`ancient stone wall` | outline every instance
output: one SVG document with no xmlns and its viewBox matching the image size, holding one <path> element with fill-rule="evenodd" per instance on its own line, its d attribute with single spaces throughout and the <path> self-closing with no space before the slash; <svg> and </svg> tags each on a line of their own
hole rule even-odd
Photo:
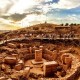
<svg viewBox="0 0 80 80">
<path fill-rule="evenodd" d="M 43 54 L 43 58 L 48 60 L 51 61 L 56 60 L 58 55 L 54 50 L 54 52 L 47 49 L 45 49 Z"/>
</svg>

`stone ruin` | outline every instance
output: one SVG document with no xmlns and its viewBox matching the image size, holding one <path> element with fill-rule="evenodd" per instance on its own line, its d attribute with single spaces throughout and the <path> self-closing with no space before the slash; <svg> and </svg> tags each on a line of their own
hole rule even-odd
<svg viewBox="0 0 80 80">
<path fill-rule="evenodd" d="M 36 46 L 32 47 L 26 48 L 28 50 L 23 49 L 25 50 L 22 50 L 23 46 L 23 45 L 20 44 L 20 51 L 17 50 L 16 53 L 8 54 L 4 53 L 6 54 L 5 56 L 0 54 L 0 70 L 1 68 L 0 80 L 28 80 L 28 79 L 30 80 L 31 73 L 30 71 L 32 67 L 28 65 L 25 65 L 25 61 L 28 60 L 32 60 L 32 64 L 35 65 L 42 64 L 42 66 L 43 76 L 39 79 L 41 80 L 45 80 L 43 79 L 48 80 L 74 80 L 75 76 L 77 76 L 80 72 L 80 63 L 73 55 L 69 53 L 65 53 L 64 51 L 64 53 L 60 51 L 60 52 L 55 51 L 57 50 L 51 51 L 47 49 L 43 46 L 39 46 L 38 49 Z M 15 45 L 11 43 L 9 43 L 8 46 L 8 48 L 4 48 L 4 49 L 9 50 L 9 48 L 13 51 L 15 48 L 16 50 L 16 45 Z M 45 60 L 45 61 L 43 60 L 44 58 Z M 34 77 L 34 75 L 32 76 Z M 36 79 L 32 79 L 34 80 Z"/>
<path fill-rule="evenodd" d="M 0 77 L 0 80 L 9 80 L 7 78 L 10 77 L 11 79 L 10 80 L 20 80 L 20 78 L 21 76 L 24 80 L 26 80 L 29 76 L 30 71 L 30 67 L 24 67 L 24 63 L 23 60 L 19 60 L 16 56 L 18 55 L 14 56 L 16 55 L 11 55 L 13 56 L 8 56 L 4 58 L 2 57 L 0 57 L 0 59 L 3 61 L 0 62 L 1 68 L 0 66 L 1 70 L 7 75 L 4 75 L 4 77 Z M 5 76 L 8 75 L 7 77 Z M 24 79 L 24 78 L 25 78 L 26 79 Z"/>
<path fill-rule="evenodd" d="M 50 61 L 48 62 L 44 62 L 43 67 L 43 72 L 44 76 L 48 76 L 56 71 L 58 64 L 56 61 Z"/>
</svg>

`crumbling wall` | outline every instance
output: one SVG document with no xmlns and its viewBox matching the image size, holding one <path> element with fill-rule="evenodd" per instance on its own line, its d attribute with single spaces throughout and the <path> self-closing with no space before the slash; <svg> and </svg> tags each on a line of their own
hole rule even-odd
<svg viewBox="0 0 80 80">
<path fill-rule="evenodd" d="M 71 73 L 69 77 L 68 76 L 67 80 L 75 80 L 75 78 L 77 78 L 80 74 L 80 66 L 76 67 L 78 68 L 73 68 L 76 69 L 72 72 L 74 73 Z M 79 62 L 79 64 L 80 64 L 80 63 Z"/>
<path fill-rule="evenodd" d="M 42 78 L 39 80 L 76 80 L 76 79 L 80 74 L 80 63 L 78 63 L 76 67 L 74 67 L 71 73 L 62 78 Z"/>
<path fill-rule="evenodd" d="M 43 58 L 48 60 L 51 61 L 56 60 L 58 55 L 57 52 L 54 51 L 54 52 L 47 49 L 45 49 L 43 54 Z"/>
<path fill-rule="evenodd" d="M 24 60 L 34 59 L 35 58 L 35 54 L 25 54 L 24 56 Z"/>
</svg>

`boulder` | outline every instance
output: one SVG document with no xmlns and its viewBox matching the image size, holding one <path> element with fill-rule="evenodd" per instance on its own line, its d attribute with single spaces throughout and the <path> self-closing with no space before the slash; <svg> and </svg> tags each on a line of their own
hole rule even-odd
<svg viewBox="0 0 80 80">
<path fill-rule="evenodd" d="M 18 54 L 12 54 L 12 57 L 16 57 L 18 60 Z"/>
<path fill-rule="evenodd" d="M 14 69 L 18 71 L 22 69 L 23 67 L 23 65 L 22 64 L 19 64 L 15 65 Z"/>
<path fill-rule="evenodd" d="M 11 69 L 9 65 L 5 64 L 2 64 L 1 68 L 6 74 L 10 74 L 11 73 Z"/>
<path fill-rule="evenodd" d="M 23 44 L 20 44 L 20 48 L 23 48 Z"/>
<path fill-rule="evenodd" d="M 19 60 L 18 63 L 19 64 L 25 65 L 24 64 L 23 60 Z"/>
<path fill-rule="evenodd" d="M 12 43 L 8 43 L 8 47 L 11 48 L 16 48 L 16 45 Z"/>
<path fill-rule="evenodd" d="M 27 79 L 29 77 L 30 73 L 30 67 L 26 67 L 23 72 L 23 77 L 24 75 Z"/>
<path fill-rule="evenodd" d="M 30 67 L 26 67 L 24 70 L 16 71 L 11 75 L 11 78 L 14 80 L 21 80 L 18 78 L 23 77 L 21 78 L 26 78 L 26 80 L 28 79 L 30 72 Z"/>
<path fill-rule="evenodd" d="M 6 80 L 13 80 L 10 78 L 8 79 Z"/>
<path fill-rule="evenodd" d="M 6 65 L 4 64 L 2 64 L 1 67 L 2 70 L 6 70 Z"/>
<path fill-rule="evenodd" d="M 0 64 L 4 62 L 4 58 L 0 56 Z"/>
<path fill-rule="evenodd" d="M 0 80 L 5 80 L 7 79 L 3 76 L 4 77 L 0 77 Z"/>
</svg>

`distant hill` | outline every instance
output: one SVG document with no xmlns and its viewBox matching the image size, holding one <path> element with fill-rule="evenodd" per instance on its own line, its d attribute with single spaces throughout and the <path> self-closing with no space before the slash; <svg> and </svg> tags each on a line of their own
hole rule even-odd
<svg viewBox="0 0 80 80">
<path fill-rule="evenodd" d="M 9 39 L 14 38 L 21 37 L 22 34 L 23 36 L 28 33 L 36 33 L 36 34 L 40 33 L 44 33 L 44 34 L 53 32 L 56 33 L 62 33 L 60 34 L 70 33 L 70 26 L 61 26 L 56 24 L 44 23 L 42 24 L 37 24 L 29 27 L 17 29 L 18 30 L 11 31 L 5 34 L 6 33 L 1 34 L 0 37 L 0 38 L 4 38 L 8 37 L 8 39 L 11 38 Z M 73 30 L 76 35 L 77 33 L 80 34 L 80 26 L 73 26 L 73 29 L 71 30 Z M 56 28 L 57 28 L 57 29 L 56 30 Z M 61 29 L 60 30 L 60 28 L 61 28 Z"/>
<path fill-rule="evenodd" d="M 4 33 L 0 35 L 1 37 L 0 38 L 2 38 L 7 37 L 7 36 L 11 38 L 15 37 L 19 37 L 21 33 L 22 34 L 25 34 L 29 32 L 31 32 L 38 33 L 36 32 L 40 33 L 39 32 L 45 33 L 43 32 L 53 32 L 55 27 L 59 25 L 47 23 L 42 23 L 44 24 L 38 24 L 24 28 L 22 28 L 15 30 L 9 32 L 5 34 L 6 33 Z M 15 28 L 14 26 L 13 28 Z M 9 26 L 8 25 L 8 27 L 9 27 Z M 3 35 L 3 36 L 2 37 L 2 35 Z"/>
<path fill-rule="evenodd" d="M 38 24 L 28 27 L 19 29 L 19 31 L 23 31 L 21 30 L 28 31 L 39 31 L 46 32 L 50 32 L 54 31 L 55 26 L 56 27 L 60 25 L 47 23 L 41 23 L 43 24 Z"/>
</svg>

